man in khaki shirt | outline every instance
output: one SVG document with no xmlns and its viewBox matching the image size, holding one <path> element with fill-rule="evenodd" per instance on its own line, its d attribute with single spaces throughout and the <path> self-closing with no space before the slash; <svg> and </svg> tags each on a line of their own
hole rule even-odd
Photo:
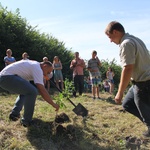
<svg viewBox="0 0 150 150">
<path fill-rule="evenodd" d="M 145 136 L 150 136 L 150 83 L 150 57 L 149 52 L 146 47 L 143 41 L 136 37 L 127 33 L 125 33 L 125 29 L 124 28 L 119 22 L 113 21 L 111 22 L 110 22 L 106 28 L 105 33 L 107 35 L 111 42 L 113 42 L 118 45 L 119 45 L 120 49 L 120 60 L 122 64 L 122 69 L 119 87 L 118 91 L 115 97 L 115 102 L 119 104 L 121 103 L 125 89 L 126 89 L 130 81 L 131 80 L 133 84 L 128 91 L 123 101 L 123 108 L 130 113 L 137 117 L 146 125 L 148 129 L 147 131 L 142 134 Z"/>
</svg>

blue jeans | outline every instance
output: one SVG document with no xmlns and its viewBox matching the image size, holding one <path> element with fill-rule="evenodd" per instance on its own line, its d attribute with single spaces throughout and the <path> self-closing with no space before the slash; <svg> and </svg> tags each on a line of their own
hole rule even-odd
<svg viewBox="0 0 150 150">
<path fill-rule="evenodd" d="M 33 121 L 32 120 L 32 118 L 34 110 L 35 102 L 38 92 L 36 88 L 31 83 L 16 75 L 8 75 L 4 76 L 1 76 L 0 79 L 0 87 L 10 92 L 12 92 L 18 94 L 20 94 L 19 95 L 16 100 L 14 107 L 11 113 L 15 115 L 19 116 L 23 106 L 24 106 L 24 114 L 22 119 L 27 122 Z"/>
<path fill-rule="evenodd" d="M 136 83 L 130 88 L 125 97 L 123 103 L 123 108 L 130 113 L 137 117 L 148 126 L 150 127 L 150 81 L 148 81 L 146 82 Z"/>
</svg>

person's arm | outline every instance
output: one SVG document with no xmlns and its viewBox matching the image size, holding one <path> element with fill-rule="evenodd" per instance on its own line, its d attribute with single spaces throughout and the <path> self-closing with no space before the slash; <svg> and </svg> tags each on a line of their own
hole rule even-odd
<svg viewBox="0 0 150 150">
<path fill-rule="evenodd" d="M 113 78 L 115 75 L 113 71 L 112 74 Z"/>
<path fill-rule="evenodd" d="M 98 57 L 96 57 L 97 61 L 98 61 L 98 65 L 101 66 L 101 63 Z"/>
<path fill-rule="evenodd" d="M 61 62 L 59 62 L 60 66 L 61 67 L 56 67 L 55 69 L 54 65 L 55 66 L 53 63 L 53 69 L 56 70 L 61 70 L 62 69 L 62 65 Z"/>
<path fill-rule="evenodd" d="M 124 66 L 124 67 L 121 73 L 120 83 L 119 86 L 118 91 L 115 97 L 115 102 L 119 104 L 120 104 L 123 97 L 123 94 L 130 81 L 134 66 L 133 64 L 129 64 L 131 65 Z"/>
<path fill-rule="evenodd" d="M 38 91 L 39 89 L 39 92 L 44 100 L 46 101 L 53 106 L 56 110 L 57 112 L 59 109 L 59 105 L 53 102 L 53 101 L 50 96 L 48 92 L 42 84 L 37 84 L 39 83 L 36 84 Z"/>
<path fill-rule="evenodd" d="M 75 65 L 76 67 L 76 62 L 75 64 L 73 60 L 72 60 L 70 65 L 70 69 L 74 69 Z"/>
<path fill-rule="evenodd" d="M 52 65 L 53 69 L 54 70 L 55 70 L 54 63 L 54 61 Z"/>
<path fill-rule="evenodd" d="M 107 80 L 108 78 L 108 74 L 109 72 L 107 70 L 106 75 Z"/>
<path fill-rule="evenodd" d="M 95 71 L 91 66 L 91 62 L 89 60 L 88 63 L 87 67 L 88 71 L 92 72 L 96 72 Z"/>
<path fill-rule="evenodd" d="M 85 64 L 85 63 L 83 59 L 82 66 L 84 69 L 86 67 Z"/>
<path fill-rule="evenodd" d="M 60 62 L 59 61 L 60 67 L 58 67 L 58 70 L 62 70 L 62 63 Z"/>
<path fill-rule="evenodd" d="M 4 59 L 5 65 L 9 65 L 10 63 L 6 57 Z"/>
<path fill-rule="evenodd" d="M 60 69 L 64 68 L 62 67 L 62 63 L 60 61 Z"/>
<path fill-rule="evenodd" d="M 11 63 L 7 60 L 5 60 L 5 65 L 9 65 Z"/>
<path fill-rule="evenodd" d="M 85 68 L 85 63 L 83 59 L 81 62 L 82 63 L 77 64 L 77 66 L 81 66 L 81 67 Z"/>
<path fill-rule="evenodd" d="M 13 56 L 12 59 L 14 61 L 9 61 L 7 58 L 4 60 L 6 65 L 12 64 L 12 63 L 16 62 L 15 58 Z"/>
</svg>

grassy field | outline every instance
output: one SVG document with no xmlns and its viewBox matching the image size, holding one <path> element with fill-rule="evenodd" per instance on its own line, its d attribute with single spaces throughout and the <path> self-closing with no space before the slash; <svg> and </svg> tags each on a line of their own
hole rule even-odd
<svg viewBox="0 0 150 150">
<path fill-rule="evenodd" d="M 39 95 L 37 98 L 34 115 L 33 119 L 35 123 L 33 126 L 26 128 L 20 125 L 20 121 L 13 122 L 8 119 L 9 114 L 14 104 L 17 95 L 2 93 L 0 93 L 0 150 L 128 150 L 125 146 L 126 141 L 126 137 L 131 136 L 139 138 L 142 141 L 141 150 L 150 150 L 150 140 L 143 137 L 142 133 L 146 128 L 138 119 L 128 113 L 123 111 L 121 106 L 115 104 L 113 100 L 113 96 L 105 93 L 101 93 L 101 100 L 92 100 L 91 94 L 85 94 L 84 96 L 70 99 L 76 104 L 80 103 L 87 108 L 89 112 L 87 117 L 78 116 L 71 110 L 75 107 L 66 100 L 65 103 L 67 108 L 60 109 L 57 115 L 64 113 L 69 117 L 70 122 L 60 123 L 55 122 L 56 113 L 52 106 L 45 102 Z M 52 95 L 55 96 L 56 92 Z"/>
</svg>

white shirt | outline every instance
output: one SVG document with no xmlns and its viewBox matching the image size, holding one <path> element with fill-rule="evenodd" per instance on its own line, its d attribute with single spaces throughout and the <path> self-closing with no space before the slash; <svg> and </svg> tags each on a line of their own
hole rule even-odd
<svg viewBox="0 0 150 150">
<path fill-rule="evenodd" d="M 36 61 L 28 60 L 21 60 L 19 61 L 18 61 L 7 66 L 0 72 L 0 76 L 11 75 L 17 75 L 26 80 L 29 81 L 33 80 L 35 84 L 38 83 L 44 85 L 43 80 L 43 72 L 40 66 L 40 63 Z"/>
</svg>

